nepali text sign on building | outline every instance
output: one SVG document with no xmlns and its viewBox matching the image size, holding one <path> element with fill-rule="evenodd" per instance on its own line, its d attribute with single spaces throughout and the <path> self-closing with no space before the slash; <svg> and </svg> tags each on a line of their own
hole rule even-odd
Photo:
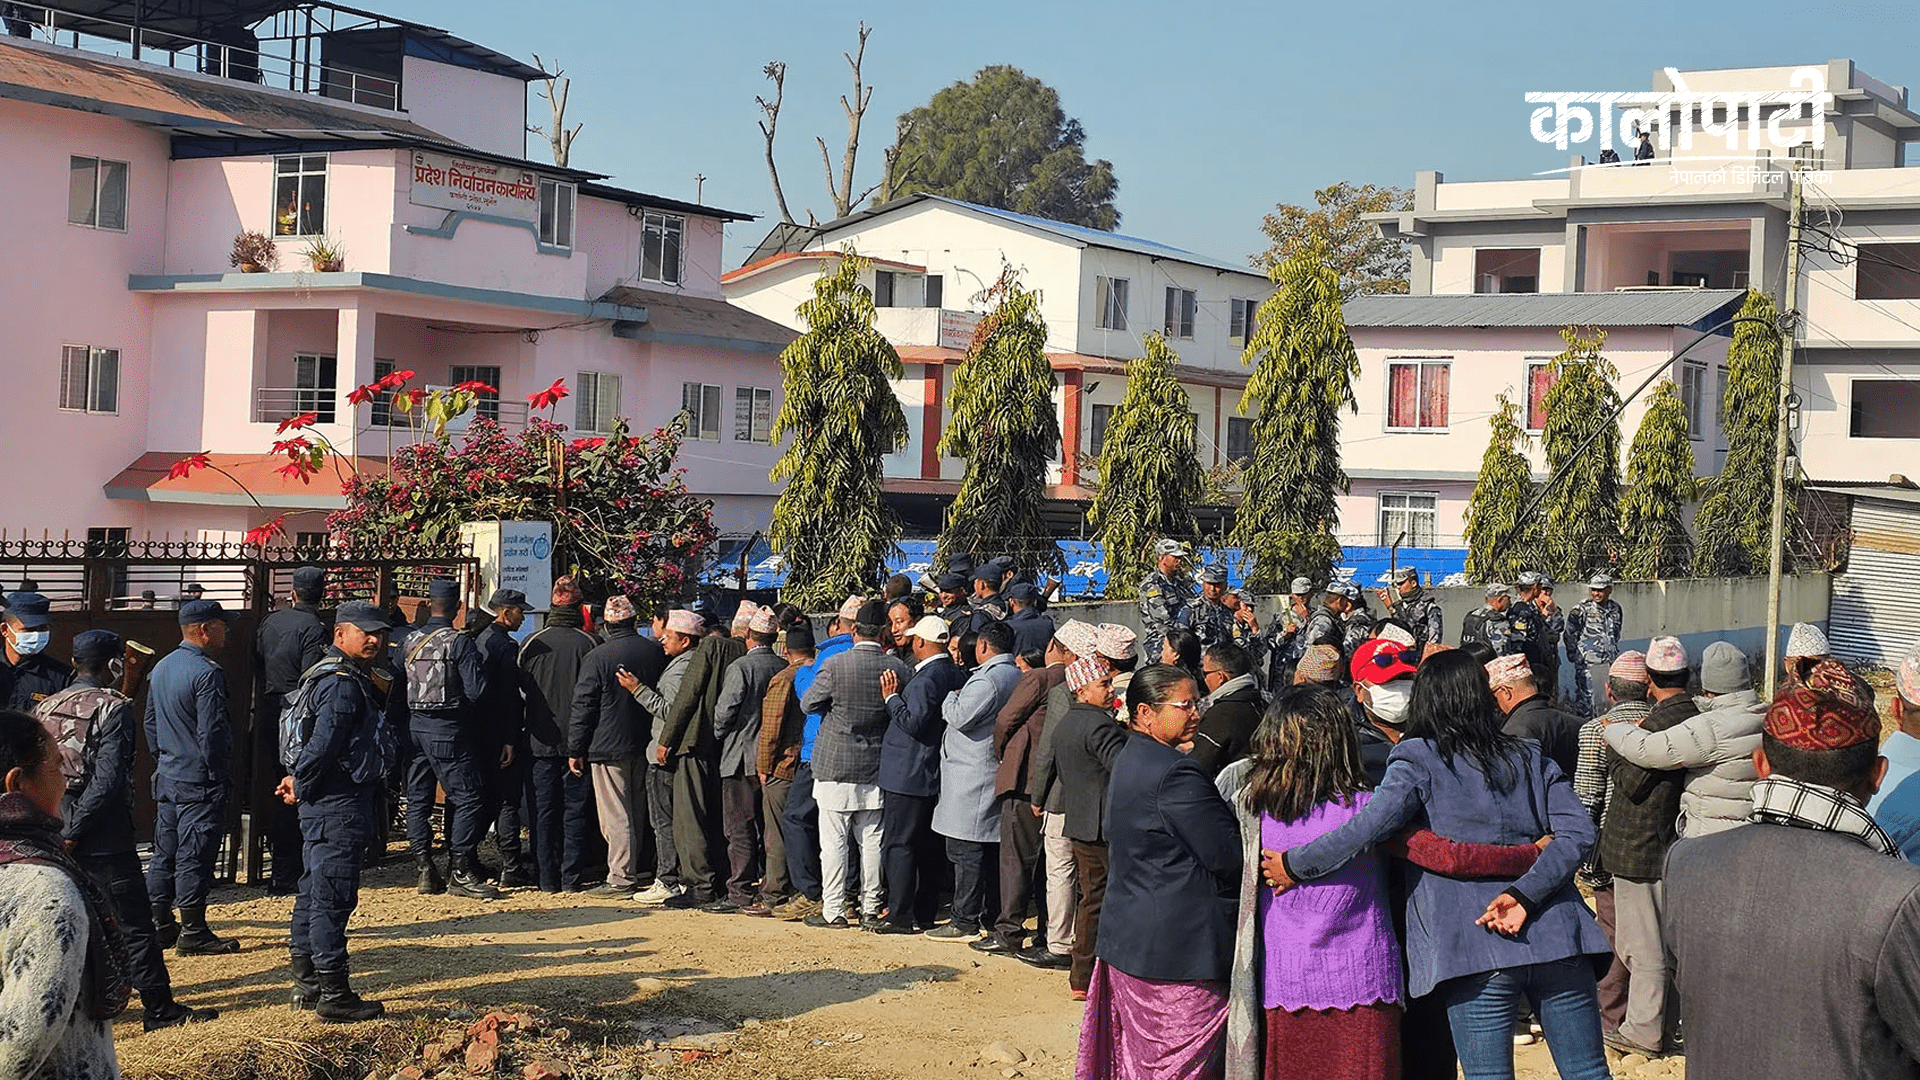
<svg viewBox="0 0 1920 1080">
<path fill-rule="evenodd" d="M 497 588 L 516 589 L 526 594 L 530 611 L 547 611 L 552 589 L 552 525 L 548 522 L 505 522 L 466 522 L 460 526 L 461 537 L 481 565 L 482 601 Z"/>
<path fill-rule="evenodd" d="M 413 155 L 413 175 L 410 196 L 411 204 L 455 211 L 483 213 L 537 224 L 539 219 L 539 177 L 531 171 L 426 151 L 416 151 Z"/>
</svg>

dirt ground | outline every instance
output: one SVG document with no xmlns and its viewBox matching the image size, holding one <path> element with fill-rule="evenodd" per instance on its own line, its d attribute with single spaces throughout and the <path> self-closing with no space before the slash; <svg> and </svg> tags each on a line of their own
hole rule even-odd
<svg viewBox="0 0 1920 1080">
<path fill-rule="evenodd" d="M 244 943 L 237 956 L 167 958 L 180 999 L 224 1011 L 213 1023 L 142 1035 L 134 1008 L 118 1027 L 121 1066 L 129 1080 L 354 1080 L 382 1078 L 419 1059 L 420 1046 L 500 1009 L 537 1015 L 539 1035 L 505 1038 L 496 1075 L 519 1077 L 535 1061 L 573 1078 L 753 1077 L 804 1080 L 1071 1076 L 1082 1006 L 1068 999 L 1065 976 L 922 937 L 821 930 L 773 920 L 644 909 L 627 902 L 517 890 L 492 903 L 416 895 L 404 862 L 395 859 L 369 873 L 350 933 L 356 989 L 387 1004 L 388 1020 L 361 1025 L 329 1026 L 287 1008 L 286 929 L 292 901 L 241 888 L 217 889 L 209 918 L 217 930 Z M 1544 1046 L 1519 1048 L 1519 1080 L 1548 1080 L 1556 1075 Z M 421 1068 L 422 1076 L 471 1076 L 457 1059 L 449 1069 Z M 1658 1062 L 1637 1076 L 1678 1076 L 1678 1070 Z"/>
</svg>

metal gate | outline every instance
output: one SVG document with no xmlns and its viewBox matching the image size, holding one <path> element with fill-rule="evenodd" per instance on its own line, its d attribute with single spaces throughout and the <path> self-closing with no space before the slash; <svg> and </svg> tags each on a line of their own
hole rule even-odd
<svg viewBox="0 0 1920 1080">
<path fill-rule="evenodd" d="M 1920 618 L 1915 617 L 1911 585 L 1920 578 L 1920 504 L 1874 500 L 1856 495 L 1852 507 L 1852 540 L 1847 569 L 1833 578 L 1829 635 L 1834 654 L 1846 661 L 1893 667 L 1920 641 Z"/>
</svg>

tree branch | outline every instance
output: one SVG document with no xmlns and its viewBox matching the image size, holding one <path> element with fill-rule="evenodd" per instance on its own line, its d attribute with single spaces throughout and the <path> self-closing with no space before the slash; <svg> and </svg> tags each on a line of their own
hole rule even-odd
<svg viewBox="0 0 1920 1080">
<path fill-rule="evenodd" d="M 856 201 L 852 197 L 854 177 L 863 118 L 871 100 L 872 88 L 866 87 L 863 81 L 862 68 L 865 46 L 873 29 L 861 22 L 857 28 L 858 42 L 856 52 L 843 54 L 852 71 L 853 89 L 851 100 L 843 95 L 840 100 L 848 119 L 849 129 L 837 188 L 829 176 L 830 191 L 834 196 L 838 214 L 843 217 L 851 213 Z"/>
<path fill-rule="evenodd" d="M 774 60 L 768 62 L 763 69 L 763 74 L 775 84 L 775 94 L 771 103 L 764 97 L 756 95 L 756 101 L 765 115 L 765 120 L 758 123 L 765 142 L 765 156 L 773 191 L 782 219 L 786 223 L 796 223 L 787 206 L 777 169 L 774 148 L 778 120 L 783 101 L 786 64 L 782 61 Z"/>
</svg>

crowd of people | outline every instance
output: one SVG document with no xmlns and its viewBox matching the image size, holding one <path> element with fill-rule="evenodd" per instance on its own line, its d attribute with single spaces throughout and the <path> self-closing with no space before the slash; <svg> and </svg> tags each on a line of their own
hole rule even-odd
<svg viewBox="0 0 1920 1080">
<path fill-rule="evenodd" d="M 307 567 L 257 636 L 262 721 L 277 733 L 283 813 L 270 825 L 274 884 L 296 895 L 289 935 L 291 1003 L 330 1022 L 375 1019 L 385 1010 L 351 989 L 346 934 L 365 860 L 398 803 L 420 890 L 489 903 L 515 887 L 847 931 L 918 935 L 1063 973 L 1067 996 L 1085 1002 L 1078 1078 L 1511 1077 L 1514 1044 L 1541 1035 L 1566 1080 L 1607 1077 L 1607 1049 L 1652 1057 L 1684 1049 L 1693 1076 L 1910 1076 L 1920 1072 L 1920 867 L 1920 715 L 1920 650 L 1901 667 L 1885 760 L 1872 688 L 1835 658 L 1816 626 L 1794 627 L 1777 697 L 1761 701 L 1748 657 L 1723 640 L 1693 656 L 1670 636 L 1621 652 L 1624 616 L 1604 575 L 1575 610 L 1561 612 L 1545 574 L 1491 586 L 1449 646 L 1441 607 L 1412 572 L 1397 573 L 1376 617 L 1354 583 L 1295 581 L 1283 615 L 1263 629 L 1251 599 L 1170 539 L 1140 591 L 1141 629 L 1048 615 L 1049 590 L 1001 558 L 849 597 L 822 627 L 794 606 L 743 603 L 725 617 L 706 599 L 644 613 L 618 594 L 591 608 L 570 580 L 556 581 L 540 630 L 518 635 L 532 605 L 510 588 L 464 614 L 455 582 L 433 582 L 421 623 L 354 601 L 323 617 L 324 573 Z M 74 638 L 71 667 L 46 656 L 46 598 L 14 593 L 0 630 L 8 711 L 0 720 L 0 1076 L 113 1076 L 110 1020 L 138 992 L 147 1029 L 214 1018 L 171 997 L 163 952 L 219 953 L 239 947 L 207 924 L 206 901 L 232 783 L 222 650 L 229 615 L 206 599 L 180 605 L 182 643 L 155 666 L 138 726 L 117 635 L 95 629 Z M 139 729 L 154 755 L 158 824 L 145 872 L 136 853 L 129 781 Z M 1569 694 L 1557 693 L 1562 654 L 1576 673 Z"/>
</svg>

